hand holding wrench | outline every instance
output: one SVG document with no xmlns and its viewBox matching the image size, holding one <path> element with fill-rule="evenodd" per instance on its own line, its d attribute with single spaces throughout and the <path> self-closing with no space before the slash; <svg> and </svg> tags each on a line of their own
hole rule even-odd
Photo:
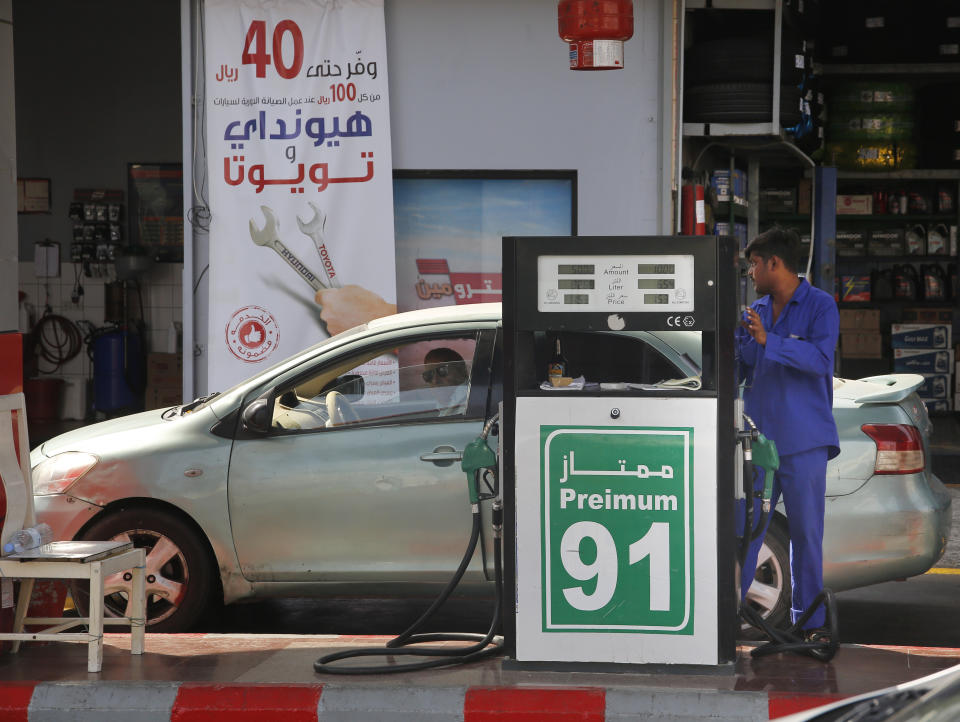
<svg viewBox="0 0 960 722">
<path fill-rule="evenodd" d="M 323 236 L 323 232 L 325 225 L 326 217 L 313 202 L 307 202 L 314 211 L 314 216 L 309 222 L 305 222 L 297 215 L 298 224 L 302 232 L 311 238 L 321 259 L 323 270 L 330 288 L 340 288 L 341 284 L 338 278 Z"/>
<path fill-rule="evenodd" d="M 256 245 L 270 247 L 280 255 L 315 292 L 328 287 L 280 241 L 277 231 L 279 225 L 272 209 L 266 206 L 260 206 L 267 223 L 262 230 L 258 230 L 253 218 L 249 223 L 250 236 Z"/>
</svg>

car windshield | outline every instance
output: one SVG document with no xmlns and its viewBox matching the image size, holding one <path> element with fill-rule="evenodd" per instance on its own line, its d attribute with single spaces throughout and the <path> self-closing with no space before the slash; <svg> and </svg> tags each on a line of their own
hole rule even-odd
<svg viewBox="0 0 960 722">
<path fill-rule="evenodd" d="M 367 330 L 367 324 L 362 324 L 325 339 L 261 371 L 255 376 L 246 378 L 223 392 L 212 392 L 207 395 L 198 398 L 182 407 L 181 413 L 194 412 L 202 408 L 219 396 L 225 396 L 249 384 L 264 375 L 272 374 L 304 355 L 311 355 L 317 350 L 342 339 L 363 333 Z"/>
<path fill-rule="evenodd" d="M 699 376 L 702 372 L 702 334 L 698 331 L 659 331 L 652 334 L 674 349 L 688 365 L 689 376 Z"/>
</svg>

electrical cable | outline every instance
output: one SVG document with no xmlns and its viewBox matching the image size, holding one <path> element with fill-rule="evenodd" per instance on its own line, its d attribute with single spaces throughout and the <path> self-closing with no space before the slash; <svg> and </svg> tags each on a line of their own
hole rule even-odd
<svg viewBox="0 0 960 722">
<path fill-rule="evenodd" d="M 36 324 L 32 331 L 40 357 L 45 361 L 55 366 L 51 371 L 41 370 L 41 373 L 54 373 L 79 354 L 83 347 L 83 338 L 81 332 L 73 322 L 65 317 L 51 313 L 45 313 Z"/>
<path fill-rule="evenodd" d="M 194 3 L 195 13 L 195 61 L 193 85 L 194 109 L 192 183 L 193 197 L 199 201 L 199 205 L 193 205 L 188 213 L 188 221 L 203 232 L 208 232 L 212 214 L 209 207 L 206 185 L 207 178 L 206 163 L 207 159 L 206 134 L 206 110 L 205 106 L 206 92 L 204 72 L 206 66 L 205 47 L 204 0 L 198 0 Z M 203 163 L 198 163 L 198 158 L 202 158 Z"/>
<path fill-rule="evenodd" d="M 193 287 L 193 294 L 195 295 L 204 276 L 209 269 L 209 264 L 206 264 L 197 277 Z"/>
</svg>

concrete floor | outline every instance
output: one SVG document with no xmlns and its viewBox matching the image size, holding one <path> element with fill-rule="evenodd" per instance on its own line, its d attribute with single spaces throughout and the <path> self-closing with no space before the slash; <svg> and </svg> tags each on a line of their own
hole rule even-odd
<svg viewBox="0 0 960 722">
<path fill-rule="evenodd" d="M 312 663 L 322 655 L 349 648 L 381 647 L 390 637 L 327 635 L 146 634 L 146 652 L 141 656 L 129 655 L 129 635 L 117 633 L 106 634 L 102 672 L 94 674 L 86 671 L 86 646 L 80 643 L 26 643 L 17 655 L 0 654 L 0 682 L 40 680 L 51 682 L 78 681 L 167 681 L 259 684 L 268 683 L 324 683 L 336 679 L 339 684 L 377 684 L 400 688 L 408 686 L 542 685 L 623 687 L 632 686 L 683 689 L 778 692 L 845 697 L 912 680 L 960 663 L 960 649 L 843 645 L 830 664 L 794 654 L 780 654 L 752 659 L 749 645 L 741 645 L 733 668 L 672 671 L 658 664 L 647 671 L 634 668 L 624 672 L 536 671 L 516 669 L 499 658 L 438 670 L 358 677 L 317 674 Z M 422 659 L 418 657 L 368 657 L 341 662 L 342 666 L 402 663 Z"/>
</svg>

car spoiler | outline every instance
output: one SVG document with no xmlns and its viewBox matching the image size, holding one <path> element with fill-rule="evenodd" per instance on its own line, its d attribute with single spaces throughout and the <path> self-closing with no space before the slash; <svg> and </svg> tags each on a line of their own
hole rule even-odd
<svg viewBox="0 0 960 722">
<path fill-rule="evenodd" d="M 925 378 L 918 374 L 888 374 L 862 378 L 857 380 L 835 379 L 834 388 L 835 394 L 848 398 L 859 404 L 886 403 L 897 403 L 903 400 L 923 384 Z"/>
</svg>

